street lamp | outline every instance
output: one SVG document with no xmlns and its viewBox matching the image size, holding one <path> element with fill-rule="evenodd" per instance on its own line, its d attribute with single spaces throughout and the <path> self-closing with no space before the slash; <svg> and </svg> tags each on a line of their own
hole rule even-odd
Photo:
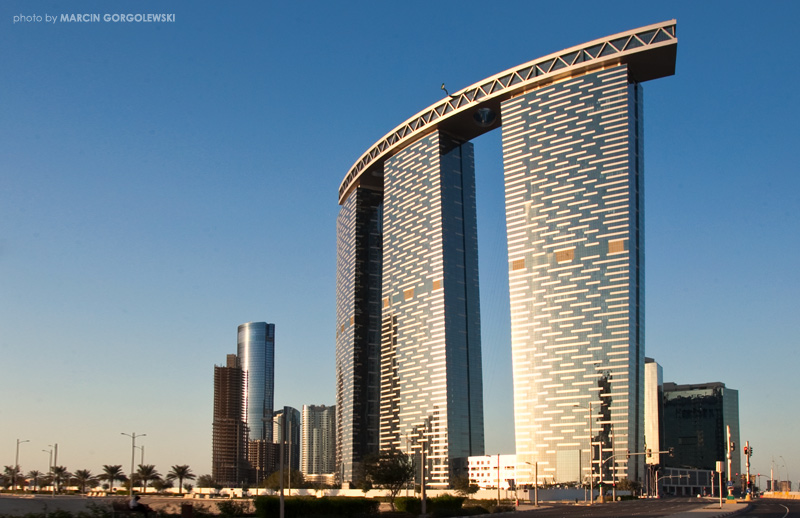
<svg viewBox="0 0 800 518">
<path fill-rule="evenodd" d="M 50 473 L 53 478 L 55 474 L 54 469 L 57 464 L 58 444 L 54 442 L 54 445 L 47 445 L 52 448 L 51 452 L 52 454 L 51 458 Z M 52 497 L 54 497 L 56 492 L 56 487 L 54 479 L 51 483 L 52 491 Z"/>
<path fill-rule="evenodd" d="M 498 508 L 501 504 L 500 487 L 501 474 L 500 473 L 500 455 L 498 452 L 497 457 L 497 504 Z M 493 456 L 489 455 L 485 456 L 490 458 Z"/>
<path fill-rule="evenodd" d="M 661 477 L 657 477 L 656 482 L 656 493 L 658 496 L 659 490 L 659 482 L 666 478 L 668 479 L 671 478 L 689 478 L 689 475 L 662 475 Z"/>
<path fill-rule="evenodd" d="M 791 491 L 791 481 L 788 472 L 788 467 L 783 457 L 779 455 L 779 457 L 783 463 L 783 467 L 785 468 L 786 474 L 786 479 L 789 487 L 789 491 Z"/>
<path fill-rule="evenodd" d="M 28 440 L 24 440 L 16 439 L 16 452 L 14 470 L 12 476 L 12 489 L 16 489 L 16 475 L 19 470 L 19 444 L 24 443 L 31 442 Z"/>
<path fill-rule="evenodd" d="M 524 461 L 527 465 L 534 466 L 535 473 L 534 478 L 534 505 L 538 507 L 538 461 L 535 461 L 535 464 L 531 464 L 530 462 Z"/>
<path fill-rule="evenodd" d="M 286 431 L 285 424 L 286 406 L 280 416 L 273 416 L 273 424 L 277 417 L 280 429 L 279 460 L 280 493 L 279 510 L 279 518 L 284 518 L 285 514 L 284 499 L 284 450 Z M 289 472 L 291 477 L 291 469 Z"/>
<path fill-rule="evenodd" d="M 594 456 L 593 441 L 592 420 L 593 416 L 592 411 L 592 402 L 591 399 L 588 403 L 588 413 L 589 439 L 589 448 L 590 452 L 589 465 L 589 478 L 590 484 L 589 501 L 589 505 L 592 505 L 594 500 L 593 491 L 593 477 L 594 479 L 593 470 Z M 582 408 L 581 405 L 576 404 L 573 406 Z M 602 466 L 600 466 L 600 467 L 602 471 Z"/>
<path fill-rule="evenodd" d="M 133 497 L 134 493 L 134 475 L 135 453 L 136 446 L 135 443 L 136 437 L 143 437 L 147 434 L 143 434 L 137 435 L 135 432 L 131 434 L 123 433 L 120 434 L 126 436 L 131 437 L 132 441 L 131 453 L 131 457 L 130 484 L 130 496 Z"/>
</svg>

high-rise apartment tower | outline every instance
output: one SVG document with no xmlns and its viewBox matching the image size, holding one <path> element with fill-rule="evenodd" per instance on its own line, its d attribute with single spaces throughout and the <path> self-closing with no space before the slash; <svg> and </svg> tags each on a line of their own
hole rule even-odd
<svg viewBox="0 0 800 518">
<path fill-rule="evenodd" d="M 335 455 L 336 425 L 336 407 L 321 405 L 304 405 L 302 412 L 301 464 L 300 468 L 304 476 L 332 474 L 336 472 Z"/>
<path fill-rule="evenodd" d="M 238 364 L 237 356 L 230 353 L 227 357 L 226 366 L 214 366 L 214 388 L 212 456 L 212 477 L 215 482 L 226 487 L 236 487 L 248 482 L 251 475 L 247 458 L 247 429 L 244 419 L 244 394 L 245 376 Z"/>
<path fill-rule="evenodd" d="M 275 325 L 263 322 L 250 322 L 238 326 L 237 353 L 239 365 L 245 374 L 244 397 L 245 421 L 248 427 L 249 455 L 252 466 L 256 471 L 256 483 L 266 477 L 273 461 L 269 458 L 272 439 L 274 391 L 274 367 Z"/>
<path fill-rule="evenodd" d="M 625 451 L 641 452 L 644 446 L 644 210 L 642 82 L 674 74 L 677 40 L 674 20 L 599 39 L 514 67 L 447 96 L 396 127 L 367 150 L 344 177 L 339 190 L 337 293 L 337 405 L 341 416 L 337 438 L 337 459 L 346 480 L 351 480 L 360 457 L 377 447 L 426 453 L 425 479 L 433 487 L 446 487 L 457 470 L 458 458 L 483 454 L 483 415 L 474 174 L 471 138 L 502 126 L 510 291 L 516 454 L 522 476 L 530 481 L 536 464 L 540 483 L 611 482 L 614 475 L 641 481 L 644 463 L 640 455 L 626 460 Z M 380 392 L 376 401 L 376 365 L 380 365 Z"/>
</svg>

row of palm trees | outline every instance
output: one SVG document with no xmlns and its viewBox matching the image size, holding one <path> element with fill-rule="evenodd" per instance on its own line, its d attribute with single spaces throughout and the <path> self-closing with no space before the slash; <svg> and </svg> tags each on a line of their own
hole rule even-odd
<svg viewBox="0 0 800 518">
<path fill-rule="evenodd" d="M 103 465 L 103 473 L 95 476 L 88 470 L 83 469 L 70 473 L 65 466 L 53 466 L 49 473 L 43 473 L 37 470 L 33 470 L 22 476 L 19 466 L 5 466 L 3 473 L 0 477 L 0 484 L 7 489 L 17 489 L 23 480 L 35 491 L 45 486 L 52 486 L 57 493 L 63 486 L 71 484 L 77 486 L 82 494 L 89 488 L 96 487 L 101 480 L 107 482 L 109 489 L 113 488 L 116 481 L 125 483 L 129 487 L 132 482 L 134 487 L 138 484 L 145 493 L 147 487 L 171 487 L 171 481 L 178 480 L 179 493 L 183 493 L 184 481 L 193 480 L 197 478 L 188 465 L 174 465 L 164 478 L 157 470 L 155 465 L 148 465 L 140 464 L 137 471 L 133 475 L 133 482 L 125 475 L 121 465 Z"/>
</svg>

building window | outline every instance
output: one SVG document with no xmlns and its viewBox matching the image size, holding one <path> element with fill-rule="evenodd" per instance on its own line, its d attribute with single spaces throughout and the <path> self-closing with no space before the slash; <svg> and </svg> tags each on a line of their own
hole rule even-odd
<svg viewBox="0 0 800 518">
<path fill-rule="evenodd" d="M 404 300 L 408 300 L 414 297 L 414 288 L 411 288 L 409 289 L 404 290 Z"/>
<path fill-rule="evenodd" d="M 572 248 L 563 250 L 559 250 L 555 252 L 557 262 L 560 263 L 574 260 L 575 248 Z"/>
<path fill-rule="evenodd" d="M 433 291 L 441 289 L 442 285 L 442 284 L 441 280 L 436 280 L 434 281 L 433 282 Z"/>
<path fill-rule="evenodd" d="M 525 259 L 523 258 L 512 261 L 512 271 L 514 271 L 521 270 L 525 268 Z"/>
<path fill-rule="evenodd" d="M 610 255 L 611 254 L 621 253 L 625 251 L 625 239 L 619 239 L 617 240 L 610 240 L 608 245 L 609 247 L 608 251 Z"/>
</svg>

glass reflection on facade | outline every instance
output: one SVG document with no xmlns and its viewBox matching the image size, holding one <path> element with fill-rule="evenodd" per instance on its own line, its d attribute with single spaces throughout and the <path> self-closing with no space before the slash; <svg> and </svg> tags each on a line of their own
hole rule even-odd
<svg viewBox="0 0 800 518">
<path fill-rule="evenodd" d="M 551 84 L 503 102 L 502 113 L 511 308 L 516 450 L 520 464 L 538 462 L 539 483 L 587 482 L 591 473 L 595 481 L 611 482 L 611 462 L 616 462 L 617 478 L 640 479 L 643 462 L 640 456 L 625 460 L 625 451 L 643 451 L 644 286 L 641 86 L 630 79 L 627 66 L 622 65 Z"/>
<path fill-rule="evenodd" d="M 736 448 L 732 455 L 731 473 L 741 473 L 741 460 L 740 453 L 742 449 L 739 439 L 739 424 L 738 391 L 726 387 L 724 383 L 719 382 L 689 385 L 679 385 L 669 382 L 664 384 L 664 446 L 674 448 L 673 457 L 661 456 L 665 466 L 715 470 L 716 461 L 725 461 L 727 457 L 727 426 L 731 431 L 731 441 L 735 443 Z"/>
<path fill-rule="evenodd" d="M 256 477 L 259 482 L 266 474 L 269 464 L 268 454 L 254 458 L 253 451 L 267 450 L 265 444 L 272 443 L 272 426 L 274 391 L 274 365 L 275 325 L 263 322 L 250 322 L 238 326 L 237 353 L 239 364 L 245 375 L 244 399 L 245 415 L 251 452 L 250 456 L 253 467 L 257 471 Z"/>
<path fill-rule="evenodd" d="M 380 302 L 382 249 L 381 226 L 382 193 L 359 187 L 344 203 L 337 219 L 336 379 L 336 405 L 338 416 L 336 423 L 336 471 L 342 481 L 354 481 L 360 470 L 360 464 L 364 457 L 378 452 L 379 445 L 380 353 Z"/>
<path fill-rule="evenodd" d="M 432 487 L 448 487 L 453 469 L 451 459 L 482 454 L 484 449 L 476 220 L 473 146 L 435 131 L 386 161 L 384 169 L 383 256 L 380 443 L 381 449 L 395 448 L 404 451 L 426 448 L 426 479 Z"/>
<path fill-rule="evenodd" d="M 431 485 L 444 488 L 458 467 L 455 459 L 483 453 L 483 422 L 473 157 L 470 139 L 502 126 L 511 307 L 516 449 L 523 478 L 532 479 L 532 463 L 539 464 L 539 483 L 611 481 L 612 475 L 642 481 L 644 456 L 625 458 L 625 451 L 642 452 L 644 433 L 644 235 L 642 82 L 674 74 L 677 48 L 676 23 L 671 20 L 599 39 L 519 65 L 450 94 L 395 127 L 356 160 L 339 187 L 337 262 L 336 387 L 340 418 L 337 424 L 337 472 L 350 481 L 364 452 L 392 448 L 428 454 L 425 470 Z M 380 391 L 376 392 L 375 373 L 380 372 Z"/>
<path fill-rule="evenodd" d="M 336 469 L 335 461 L 336 415 L 336 406 L 314 405 L 304 405 L 302 412 L 302 437 L 301 470 L 304 475 L 318 474 L 316 475 L 335 473 Z"/>
</svg>

